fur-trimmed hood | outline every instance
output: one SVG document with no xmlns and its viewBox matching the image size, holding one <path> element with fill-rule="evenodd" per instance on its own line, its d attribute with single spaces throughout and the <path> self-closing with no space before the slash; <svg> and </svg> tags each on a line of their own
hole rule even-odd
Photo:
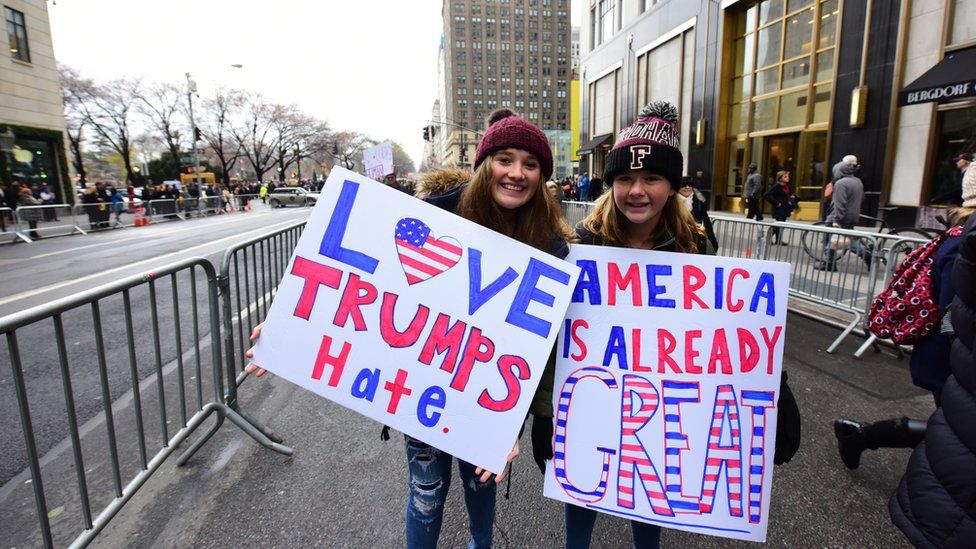
<svg viewBox="0 0 976 549">
<path fill-rule="evenodd" d="M 425 173 L 415 191 L 414 197 L 421 199 L 426 199 L 433 196 L 437 196 L 445 194 L 457 188 L 469 180 L 468 174 L 460 169 L 439 169 L 432 172 Z"/>
</svg>

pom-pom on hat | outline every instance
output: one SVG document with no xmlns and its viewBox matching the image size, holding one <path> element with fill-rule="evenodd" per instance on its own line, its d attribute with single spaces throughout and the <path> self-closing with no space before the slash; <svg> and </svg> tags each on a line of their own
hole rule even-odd
<svg viewBox="0 0 976 549">
<path fill-rule="evenodd" d="M 612 149 L 607 155 L 604 173 L 604 180 L 611 185 L 615 176 L 628 170 L 648 170 L 664 176 L 676 190 L 680 187 L 683 168 L 683 156 L 680 149 L 678 114 L 674 106 L 665 101 L 655 101 L 645 106 L 640 112 L 634 124 L 621 130 Z"/>
<path fill-rule="evenodd" d="M 488 127 L 477 148 L 474 165 L 475 169 L 490 155 L 500 150 L 511 148 L 527 151 L 539 159 L 543 182 L 551 177 L 553 170 L 553 157 L 547 136 L 537 127 L 521 118 L 511 110 L 507 108 L 501 108 L 491 113 L 487 120 Z"/>
</svg>

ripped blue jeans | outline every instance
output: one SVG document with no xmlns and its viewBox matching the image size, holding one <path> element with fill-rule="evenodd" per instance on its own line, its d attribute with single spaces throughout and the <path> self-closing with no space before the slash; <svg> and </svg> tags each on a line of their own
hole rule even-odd
<svg viewBox="0 0 976 549">
<path fill-rule="evenodd" d="M 406 513 L 406 535 L 407 547 L 413 549 L 436 548 L 442 524 L 443 511 L 451 480 L 453 456 L 443 452 L 409 436 L 405 436 L 409 475 L 409 494 Z M 458 459 L 459 474 L 464 488 L 464 496 L 468 514 L 468 523 L 472 538 L 468 545 L 469 549 L 491 548 L 496 496 L 496 486 L 494 482 L 482 483 L 476 478 L 475 466 Z"/>
</svg>

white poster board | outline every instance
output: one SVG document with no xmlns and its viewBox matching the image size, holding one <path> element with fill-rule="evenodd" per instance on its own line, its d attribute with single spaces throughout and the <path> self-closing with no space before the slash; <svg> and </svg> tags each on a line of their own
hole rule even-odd
<svg viewBox="0 0 976 549">
<path fill-rule="evenodd" d="M 324 187 L 279 286 L 255 350 L 254 363 L 302 387 L 489 471 L 500 473 L 511 450 L 551 352 L 578 273 L 573 265 L 347 170 L 334 167 Z"/>
<path fill-rule="evenodd" d="M 363 151 L 365 169 L 367 177 L 374 179 L 378 179 L 388 174 L 394 173 L 392 146 L 391 142 L 387 141 Z"/>
<path fill-rule="evenodd" d="M 785 263 L 603 247 L 574 245 L 567 260 L 583 268 L 559 336 L 554 391 L 554 458 L 547 466 L 544 494 L 548 497 L 629 519 L 704 534 L 758 541 L 765 541 L 773 468 L 777 411 L 788 296 L 789 265 Z"/>
</svg>

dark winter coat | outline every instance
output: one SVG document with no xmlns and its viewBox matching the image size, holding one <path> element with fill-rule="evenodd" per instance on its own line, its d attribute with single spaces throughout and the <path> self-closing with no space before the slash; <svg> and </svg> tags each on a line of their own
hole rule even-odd
<svg viewBox="0 0 976 549">
<path fill-rule="evenodd" d="M 792 202 L 791 195 L 786 186 L 779 182 L 775 182 L 765 194 L 764 198 L 769 201 L 772 207 L 772 215 L 777 220 L 782 221 L 790 216 L 794 208 L 794 203 Z"/>
<path fill-rule="evenodd" d="M 912 544 L 918 547 L 971 548 L 976 540 L 976 306 L 976 220 L 975 216 L 969 220 L 952 273 L 952 280 L 956 295 L 951 307 L 951 320 L 956 336 L 952 344 L 949 365 L 952 372 L 942 389 L 941 407 L 929 418 L 924 441 L 916 447 L 908 461 L 907 470 L 889 504 L 889 511 L 894 524 L 900 528 Z"/>
<path fill-rule="evenodd" d="M 467 185 L 467 175 L 459 170 L 439 170 L 425 176 L 418 188 L 418 195 L 424 197 L 425 201 L 452 213 L 456 212 L 461 196 Z M 555 350 L 553 350 L 546 364 L 539 384 L 530 406 L 530 411 L 534 416 L 552 417 L 552 397 L 555 363 Z M 549 253 L 563 260 L 569 254 L 568 244 L 563 239 L 554 239 L 550 246 Z M 541 185 L 537 192 L 546 192 L 545 187 Z"/>
<path fill-rule="evenodd" d="M 863 182 L 856 176 L 857 170 L 857 165 L 843 163 L 835 168 L 835 174 L 841 176 L 834 184 L 831 200 L 831 211 L 826 220 L 829 224 L 836 224 L 844 228 L 853 228 L 859 220 L 864 191 Z"/>
<path fill-rule="evenodd" d="M 950 373 L 949 367 L 951 340 L 949 336 L 942 333 L 938 326 L 932 332 L 913 346 L 910 362 L 910 368 L 913 384 L 929 390 L 938 398 L 944 384 Z M 938 297 L 938 308 L 940 315 L 947 314 L 956 292 L 952 283 L 952 268 L 958 255 L 959 248 L 963 237 L 946 238 L 939 247 L 933 267 L 934 294 Z"/>
</svg>

